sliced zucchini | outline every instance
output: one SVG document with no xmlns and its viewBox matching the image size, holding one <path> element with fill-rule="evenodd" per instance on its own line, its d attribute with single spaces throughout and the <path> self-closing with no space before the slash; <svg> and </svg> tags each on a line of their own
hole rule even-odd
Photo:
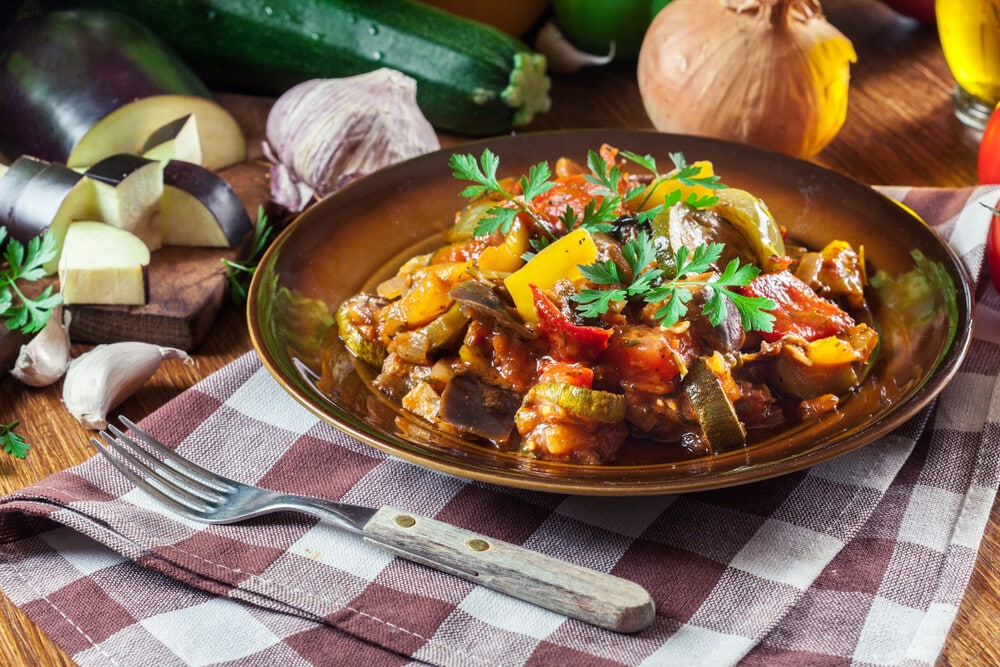
<svg viewBox="0 0 1000 667">
<path fill-rule="evenodd" d="M 337 309 L 335 317 L 341 339 L 349 352 L 362 361 L 377 368 L 381 367 L 387 355 L 387 350 L 385 346 L 364 336 L 360 329 L 351 317 L 351 308 L 352 300 L 348 300 Z"/>
<path fill-rule="evenodd" d="M 693 361 L 685 378 L 684 390 L 697 416 L 701 430 L 712 452 L 716 454 L 745 447 L 747 441 L 745 428 L 738 418 L 733 404 L 725 390 L 723 377 L 719 373 L 729 374 L 728 368 L 721 356 L 717 352 L 709 357 L 698 357 Z"/>
<path fill-rule="evenodd" d="M 539 399 L 556 405 L 578 418 L 604 423 L 615 423 L 624 420 L 626 408 L 624 395 L 598 390 L 563 382 L 552 382 L 550 383 L 539 383 L 531 387 L 525 400 Z"/>
</svg>

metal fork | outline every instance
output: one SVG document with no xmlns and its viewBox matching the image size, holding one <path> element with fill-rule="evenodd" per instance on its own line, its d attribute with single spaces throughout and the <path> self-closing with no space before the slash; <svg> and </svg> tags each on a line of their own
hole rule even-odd
<svg viewBox="0 0 1000 667">
<path fill-rule="evenodd" d="M 121 421 L 134 437 L 112 425 L 90 440 L 102 455 L 135 485 L 178 514 L 203 523 L 232 523 L 276 511 L 295 511 L 310 514 L 360 536 L 369 543 L 391 553 L 562 614 L 618 632 L 635 632 L 648 626 L 656 614 L 650 594 L 638 584 L 451 525 L 388 506 L 376 509 L 305 496 L 283 493 L 241 483 L 208 470 L 173 452 L 123 416 Z"/>
</svg>

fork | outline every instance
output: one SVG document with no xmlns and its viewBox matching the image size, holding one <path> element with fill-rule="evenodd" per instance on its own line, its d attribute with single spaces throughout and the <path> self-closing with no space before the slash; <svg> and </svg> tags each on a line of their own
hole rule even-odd
<svg viewBox="0 0 1000 667">
<path fill-rule="evenodd" d="M 647 590 L 631 581 L 584 567 L 446 523 L 385 505 L 377 509 L 312 497 L 278 492 L 238 482 L 206 469 L 173 452 L 124 416 L 119 419 L 134 438 L 112 424 L 90 440 L 100 453 L 131 482 L 176 513 L 191 520 L 212 524 L 226 524 L 277 511 L 295 511 L 312 515 L 359 536 L 367 542 L 390 553 L 576 619 L 621 633 L 636 632 L 650 625 L 655 615 L 655 606 Z"/>
</svg>

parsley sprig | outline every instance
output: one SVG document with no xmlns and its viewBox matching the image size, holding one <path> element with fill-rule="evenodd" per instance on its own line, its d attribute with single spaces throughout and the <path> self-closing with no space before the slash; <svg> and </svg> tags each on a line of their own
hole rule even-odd
<svg viewBox="0 0 1000 667">
<path fill-rule="evenodd" d="M 608 311 L 614 303 L 631 298 L 638 298 L 647 303 L 662 303 L 652 316 L 664 327 L 672 326 L 687 313 L 689 303 L 694 295 L 692 288 L 708 288 L 711 292 L 701 311 L 713 325 L 719 325 L 726 317 L 725 299 L 730 301 L 740 315 L 745 330 L 771 331 L 775 317 L 769 311 L 776 307 L 775 302 L 763 297 L 748 297 L 733 289 L 748 285 L 760 272 L 753 264 L 740 264 L 739 259 L 732 259 L 720 274 L 704 277 L 721 256 L 724 245 L 720 243 L 702 244 L 692 251 L 683 246 L 674 251 L 675 275 L 664 281 L 664 274 L 655 264 L 656 248 L 647 234 L 643 232 L 623 246 L 623 256 L 631 271 L 631 279 L 623 275 L 612 259 L 580 266 L 582 274 L 595 284 L 608 286 L 607 289 L 584 289 L 574 296 L 578 312 L 585 317 L 596 317 Z"/>
<path fill-rule="evenodd" d="M 749 284 L 759 273 L 758 267 L 732 259 L 720 274 L 703 277 L 721 257 L 723 243 L 702 244 L 692 251 L 684 246 L 673 251 L 671 278 L 657 264 L 657 249 L 645 230 L 636 238 L 625 243 L 622 252 L 630 271 L 624 276 L 617 264 L 610 259 L 580 266 L 581 273 L 593 283 L 603 287 L 584 289 L 574 296 L 578 312 L 585 317 L 597 317 L 609 311 L 616 303 L 634 299 L 660 304 L 653 317 L 664 326 L 671 326 L 686 314 L 696 288 L 706 288 L 710 293 L 701 311 L 715 326 L 726 318 L 726 299 L 739 311 L 744 329 L 770 332 L 775 317 L 768 312 L 776 306 L 767 298 L 748 297 L 733 289 Z M 712 207 L 719 199 L 714 194 L 702 195 L 677 187 L 663 194 L 664 202 L 647 209 L 649 200 L 662 184 L 672 181 L 688 187 L 700 186 L 711 191 L 727 187 L 713 174 L 704 174 L 701 165 L 688 165 L 682 153 L 669 153 L 673 168 L 662 174 L 653 156 L 620 151 L 624 159 L 652 173 L 652 181 L 638 183 L 622 192 L 621 187 L 628 183 L 618 163 L 609 164 L 599 152 L 591 150 L 588 154 L 586 180 L 597 186 L 594 193 L 602 197 L 589 200 L 580 215 L 568 205 L 558 221 L 568 231 L 581 227 L 593 233 L 612 231 L 624 207 L 640 223 L 648 222 L 662 211 L 682 202 L 695 208 Z M 465 198 L 476 198 L 488 193 L 499 199 L 478 222 L 474 232 L 476 236 L 509 232 L 517 215 L 523 213 L 534 219 L 542 233 L 552 235 L 551 231 L 532 207 L 533 200 L 553 187 L 552 175 L 547 162 L 536 163 L 519 181 L 520 195 L 508 190 L 498 177 L 499 157 L 487 148 L 478 159 L 473 154 L 453 154 L 449 163 L 456 178 L 473 182 L 460 193 Z M 536 250 L 553 238 L 533 243 Z"/>
<path fill-rule="evenodd" d="M 612 231 L 624 204 L 629 203 L 639 223 L 652 219 L 658 212 L 683 200 L 695 208 L 710 207 L 718 201 L 716 196 L 691 193 L 685 198 L 681 189 L 676 188 L 665 194 L 664 203 L 646 210 L 641 210 L 660 184 L 673 179 L 684 185 L 699 186 L 714 190 L 726 187 L 716 175 L 703 175 L 701 166 L 687 164 L 682 153 L 670 153 L 673 169 L 661 174 L 655 159 L 649 155 L 642 156 L 628 151 L 621 151 L 620 156 L 653 173 L 652 183 L 639 183 L 622 194 L 619 189 L 624 177 L 618 164 L 608 164 L 598 152 L 590 150 L 587 156 L 588 173 L 583 176 L 589 182 L 599 186 L 597 191 L 604 196 L 599 201 L 595 198 L 588 201 L 581 215 L 568 205 L 558 220 L 566 232 L 582 227 L 592 233 Z M 473 154 L 453 154 L 448 162 L 456 178 L 473 182 L 460 193 L 465 198 L 477 198 L 488 192 L 500 198 L 497 205 L 489 208 L 474 230 L 476 236 L 490 235 L 498 230 L 506 235 L 518 214 L 524 213 L 535 221 L 539 229 L 553 240 L 552 233 L 532 206 L 533 199 L 553 188 L 552 174 L 547 162 L 536 163 L 519 180 L 521 195 L 509 191 L 498 178 L 499 156 L 486 148 L 478 159 Z M 642 196 L 637 205 L 630 204 Z"/>
<path fill-rule="evenodd" d="M 26 246 L 16 239 L 8 238 L 6 227 L 0 227 L 0 245 L 3 249 L 3 260 L 0 264 L 0 315 L 10 330 L 19 330 L 25 333 L 33 333 L 42 329 L 47 321 L 52 310 L 62 302 L 61 294 L 53 291 L 53 285 L 47 286 L 38 297 L 31 298 L 20 289 L 24 282 L 31 282 L 46 276 L 44 264 L 54 258 L 58 251 L 54 235 L 49 231 L 30 240 Z"/>
<path fill-rule="evenodd" d="M 0 443 L 3 447 L 3 451 L 8 454 L 23 460 L 26 456 L 30 447 L 22 436 L 15 432 L 14 430 L 20 423 L 16 420 L 6 424 L 0 424 Z"/>
<path fill-rule="evenodd" d="M 238 305 L 242 304 L 246 301 L 249 283 L 252 276 L 255 272 L 260 259 L 273 237 L 274 233 L 274 228 L 269 222 L 262 207 L 258 207 L 257 223 L 254 228 L 254 233 L 249 254 L 246 260 L 239 262 L 225 258 L 221 260 L 227 269 L 227 275 L 230 297 L 233 302 Z"/>
</svg>

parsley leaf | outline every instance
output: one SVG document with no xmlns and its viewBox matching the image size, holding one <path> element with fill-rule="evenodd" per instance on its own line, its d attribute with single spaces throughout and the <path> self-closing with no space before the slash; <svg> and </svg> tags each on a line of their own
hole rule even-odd
<svg viewBox="0 0 1000 667">
<path fill-rule="evenodd" d="M 455 177 L 459 179 L 472 181 L 474 185 L 467 186 L 461 193 L 461 197 L 472 198 L 478 197 L 488 192 L 498 195 L 515 206 L 512 208 L 499 204 L 488 209 L 485 216 L 479 220 L 474 231 L 475 236 L 489 235 L 498 230 L 505 234 L 510 230 L 516 217 L 519 212 L 526 213 L 540 223 L 538 216 L 531 211 L 528 204 L 534 198 L 550 189 L 554 184 L 551 180 L 551 173 L 547 162 L 541 162 L 529 168 L 528 174 L 522 176 L 519 182 L 523 196 L 518 197 L 509 192 L 498 180 L 499 157 L 488 148 L 483 151 L 478 161 L 472 154 L 453 154 L 448 161 Z M 546 230 L 546 226 L 539 224 L 540 229 Z"/>
<path fill-rule="evenodd" d="M 43 328 L 52 310 L 62 302 L 61 296 L 51 285 L 46 287 L 39 296 L 33 298 L 25 295 L 18 282 L 31 282 L 46 276 L 44 264 L 56 257 L 58 250 L 54 236 L 50 230 L 31 239 L 26 246 L 16 239 L 8 238 L 6 227 L 0 227 L 0 244 L 3 248 L 3 261 L 0 265 L 0 315 L 9 329 L 30 333 L 35 333 Z"/>
<path fill-rule="evenodd" d="M 30 447 L 22 436 L 13 431 L 20 423 L 16 420 L 6 424 L 0 424 L 0 444 L 2 444 L 4 452 L 20 459 L 24 459 L 26 456 Z"/>
<path fill-rule="evenodd" d="M 656 250 L 653 242 L 644 231 L 637 238 L 626 243 L 623 249 L 623 256 L 632 273 L 632 280 L 625 280 L 616 264 L 608 259 L 579 267 L 588 280 L 606 288 L 581 290 L 574 298 L 578 305 L 577 310 L 583 317 L 596 317 L 610 310 L 613 303 L 633 297 L 641 297 L 645 303 L 662 303 L 653 316 L 664 328 L 673 325 L 687 313 L 689 303 L 693 297 L 692 287 L 704 287 L 711 291 L 702 311 L 714 326 L 720 324 L 726 317 L 725 299 L 730 301 L 739 312 L 744 329 L 770 331 L 775 317 L 767 312 L 775 307 L 774 302 L 765 298 L 745 296 L 731 288 L 748 285 L 759 273 L 759 269 L 750 264 L 740 264 L 738 259 L 731 260 L 720 275 L 704 279 L 689 278 L 708 272 L 721 255 L 724 246 L 720 243 L 702 244 L 692 251 L 682 246 L 675 251 L 673 259 L 677 267 L 675 277 L 663 281 L 663 273 L 655 264 Z"/>
</svg>

